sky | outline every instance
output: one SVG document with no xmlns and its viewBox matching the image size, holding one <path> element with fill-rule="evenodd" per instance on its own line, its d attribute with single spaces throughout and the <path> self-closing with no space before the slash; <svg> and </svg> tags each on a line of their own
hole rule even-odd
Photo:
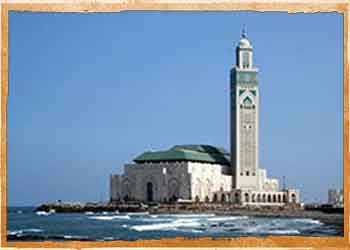
<svg viewBox="0 0 350 250">
<path fill-rule="evenodd" d="M 260 109 L 260 165 L 267 169 L 268 176 L 286 180 L 286 186 L 300 189 L 302 200 L 306 202 L 326 201 L 328 188 L 341 188 L 343 184 L 343 16 L 335 13 L 291 14 L 276 12 L 190 12 L 126 11 L 119 13 L 45 13 L 11 12 L 9 19 L 9 67 L 7 188 L 9 206 L 35 206 L 41 203 L 60 199 L 67 201 L 107 201 L 109 197 L 109 175 L 123 172 L 123 164 L 132 162 L 135 157 L 147 150 L 165 150 L 177 144 L 208 144 L 230 148 L 229 99 L 229 72 L 235 61 L 234 50 L 239 40 L 243 26 L 247 26 L 247 34 L 254 50 L 254 65 L 259 68 Z"/>
</svg>

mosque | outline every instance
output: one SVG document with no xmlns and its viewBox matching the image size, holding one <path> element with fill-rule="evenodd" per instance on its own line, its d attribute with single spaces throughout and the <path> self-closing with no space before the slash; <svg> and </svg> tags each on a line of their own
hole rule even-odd
<svg viewBox="0 0 350 250">
<path fill-rule="evenodd" d="M 224 149 L 209 145 L 176 145 L 169 149 L 162 151 L 147 151 L 136 157 L 133 164 L 125 164 L 123 175 L 110 175 L 110 201 L 127 201 L 162 202 L 183 200 L 195 202 L 228 202 L 243 205 L 271 205 L 280 206 L 299 203 L 299 190 L 288 188 L 280 189 L 278 180 L 267 177 L 266 170 L 259 167 L 259 103 L 258 70 L 253 64 L 253 48 L 244 30 L 236 48 L 236 63 L 232 68 L 230 73 L 231 95 L 231 154 Z"/>
</svg>

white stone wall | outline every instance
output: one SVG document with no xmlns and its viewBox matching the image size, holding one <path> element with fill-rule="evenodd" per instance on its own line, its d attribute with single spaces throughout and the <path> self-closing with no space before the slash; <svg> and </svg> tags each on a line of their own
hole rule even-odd
<svg viewBox="0 0 350 250">
<path fill-rule="evenodd" d="M 189 162 L 189 172 L 192 177 L 191 181 L 192 191 L 192 200 L 203 201 L 207 200 L 212 201 L 214 198 L 214 194 L 219 191 L 230 191 L 232 186 L 232 176 L 224 174 L 230 172 L 230 166 L 223 166 L 218 164 L 204 163 Z"/>
<path fill-rule="evenodd" d="M 232 176 L 224 173 L 230 173 L 230 167 L 216 164 L 187 162 L 148 164 L 125 164 L 125 175 L 113 175 L 111 178 L 111 200 L 118 200 L 126 198 L 133 200 L 148 201 L 147 190 L 147 183 L 152 183 L 153 193 L 153 200 L 161 202 L 169 199 L 173 197 L 189 200 L 196 200 L 204 201 L 207 197 L 211 202 L 214 197 L 214 193 L 221 190 L 226 192 L 231 190 L 232 180 Z"/>
</svg>

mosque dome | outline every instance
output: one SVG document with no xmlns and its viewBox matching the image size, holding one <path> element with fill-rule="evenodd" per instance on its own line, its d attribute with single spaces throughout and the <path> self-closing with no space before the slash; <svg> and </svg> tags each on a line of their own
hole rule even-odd
<svg viewBox="0 0 350 250">
<path fill-rule="evenodd" d="M 248 39 L 244 37 L 242 37 L 239 42 L 239 46 L 242 47 L 251 47 L 251 45 Z"/>
</svg>

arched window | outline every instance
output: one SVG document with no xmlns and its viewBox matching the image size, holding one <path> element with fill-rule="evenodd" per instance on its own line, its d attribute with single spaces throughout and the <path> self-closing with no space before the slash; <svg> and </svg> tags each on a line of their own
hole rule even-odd
<svg viewBox="0 0 350 250">
<path fill-rule="evenodd" d="M 245 202 L 249 202 L 249 194 L 247 193 L 245 193 Z"/>
<path fill-rule="evenodd" d="M 269 202 L 270 204 L 271 200 L 271 195 L 269 193 L 267 197 L 267 202 Z"/>
<path fill-rule="evenodd" d="M 246 106 L 251 106 L 253 103 L 250 97 L 246 96 L 243 101 L 243 105 Z"/>
<path fill-rule="evenodd" d="M 296 203 L 296 197 L 295 193 L 292 193 L 291 196 L 292 203 Z"/>
<path fill-rule="evenodd" d="M 224 202 L 222 203 L 226 202 L 226 198 L 225 194 L 222 194 L 221 197 L 221 202 Z"/>
<path fill-rule="evenodd" d="M 243 68 L 248 68 L 249 66 L 249 52 L 243 52 Z"/>
<path fill-rule="evenodd" d="M 285 193 L 284 195 L 283 193 L 283 203 L 286 203 L 287 202 L 286 197 Z"/>
<path fill-rule="evenodd" d="M 255 199 L 255 194 L 252 194 L 252 202 L 256 202 Z"/>
<path fill-rule="evenodd" d="M 278 202 L 281 203 L 281 196 L 282 195 L 278 194 Z"/>
<path fill-rule="evenodd" d="M 259 193 L 257 196 L 257 202 L 261 202 L 261 195 Z"/>
<path fill-rule="evenodd" d="M 234 195 L 235 200 L 234 201 L 235 203 L 239 203 L 240 202 L 239 195 L 240 194 L 236 193 Z"/>
<path fill-rule="evenodd" d="M 200 199 L 198 195 L 195 197 L 195 202 L 198 203 L 200 202 Z"/>
<path fill-rule="evenodd" d="M 217 194 L 214 194 L 213 198 L 213 202 L 217 202 L 218 200 Z"/>
<path fill-rule="evenodd" d="M 264 204 L 266 201 L 266 194 L 263 194 L 262 197 Z"/>
<path fill-rule="evenodd" d="M 246 173 L 246 176 L 250 176 L 248 175 L 250 174 L 248 170 Z"/>
<path fill-rule="evenodd" d="M 273 202 L 276 203 L 276 195 L 274 193 L 273 198 Z"/>
</svg>

